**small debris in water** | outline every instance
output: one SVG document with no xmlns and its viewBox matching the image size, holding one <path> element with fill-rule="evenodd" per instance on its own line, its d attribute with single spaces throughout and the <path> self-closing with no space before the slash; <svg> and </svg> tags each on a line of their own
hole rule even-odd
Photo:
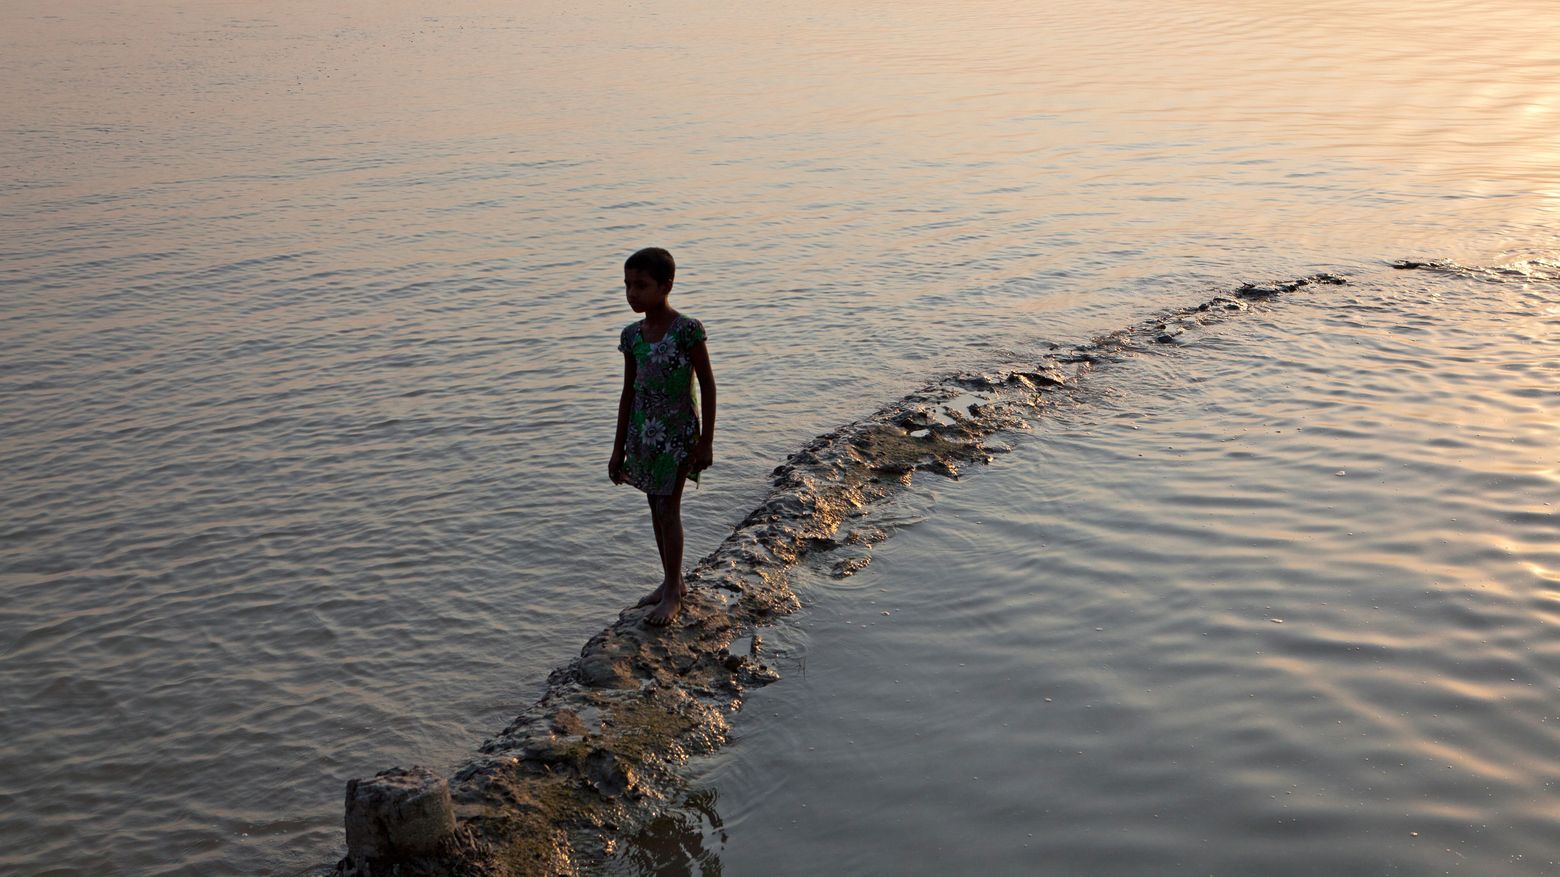
<svg viewBox="0 0 1560 877">
<path fill-rule="evenodd" d="M 1270 618 L 1269 620 L 1274 623 L 1279 624 L 1283 624 L 1284 620 L 1280 618 Z"/>
</svg>

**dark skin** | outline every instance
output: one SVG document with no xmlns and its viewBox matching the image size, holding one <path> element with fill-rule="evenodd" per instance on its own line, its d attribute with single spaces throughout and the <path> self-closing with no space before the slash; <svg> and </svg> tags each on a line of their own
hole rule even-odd
<svg viewBox="0 0 1560 877">
<path fill-rule="evenodd" d="M 700 438 L 676 479 L 671 495 L 647 495 L 653 527 L 664 573 L 662 584 L 635 605 L 653 607 L 645 621 L 652 626 L 667 626 L 678 616 L 687 590 L 681 571 L 684 541 L 680 510 L 681 495 L 689 473 L 702 471 L 711 465 L 716 411 L 716 388 L 705 343 L 701 341 L 690 349 L 690 360 L 699 385 L 702 420 Z M 625 270 L 625 293 L 630 307 L 637 313 L 642 313 L 641 335 L 648 342 L 655 343 L 663 337 L 679 314 L 667 304 L 672 282 L 661 283 L 642 270 Z M 630 414 L 633 408 L 637 364 L 632 354 L 625 351 L 625 369 L 613 450 L 608 467 L 608 475 L 615 484 L 623 484 L 624 449 Z"/>
</svg>

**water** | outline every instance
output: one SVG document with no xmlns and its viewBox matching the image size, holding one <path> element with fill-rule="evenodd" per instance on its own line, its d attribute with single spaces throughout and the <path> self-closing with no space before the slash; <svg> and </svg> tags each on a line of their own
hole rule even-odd
<svg viewBox="0 0 1560 877">
<path fill-rule="evenodd" d="M 1560 456 L 1555 455 L 1560 271 L 1550 265 L 1546 279 L 1381 277 L 1364 289 L 1323 291 L 1197 334 L 1182 349 L 1139 357 L 1095 374 L 1080 404 L 1057 409 L 997 464 L 952 484 L 928 477 L 918 498 L 889 514 L 906 527 L 852 578 L 832 579 L 827 556 L 799 577 L 809 598 L 803 617 L 768 636 L 785 681 L 748 697 L 732 747 L 699 765 L 694 785 L 723 830 L 683 828 L 700 841 L 702 873 L 818 873 L 1557 874 L 1560 864 L 1552 833 L 1559 807 L 1560 651 L 1553 634 L 1560 623 Z"/>
<path fill-rule="evenodd" d="M 1428 255 L 1488 266 L 1556 255 L 1554 10 L 1536 1 L 1471 10 L 1453 3 L 1157 5 L 1134 1 L 1031 7 L 1009 4 L 592 5 L 421 4 L 13 4 L 0 45 L 1 400 L 0 651 L 0 867 L 25 873 L 291 873 L 339 850 L 341 783 L 397 763 L 453 764 L 536 695 L 542 678 L 658 576 L 642 501 L 605 483 L 617 379 L 621 257 L 643 244 L 667 245 L 683 263 L 673 301 L 706 323 L 722 395 L 717 466 L 688 504 L 689 556 L 701 555 L 755 504 L 771 467 L 807 439 L 945 372 L 1081 339 L 1240 280 L 1346 269 L 1404 314 L 1439 295 L 1472 316 L 1467 277 L 1378 278 L 1381 259 Z M 1056 478 L 1046 457 L 1067 446 L 1038 436 L 967 486 L 977 517 L 1030 506 L 1002 494 L 1005 479 L 1081 491 L 1132 471 L 1125 450 Z M 1488 364 L 1455 381 L 1429 352 L 1399 368 L 1437 413 L 1511 376 Z M 1447 589 L 1502 559 L 1495 547 L 1536 525 L 1490 512 L 1470 519 Z M 1465 810 L 1490 824 L 1543 807 L 1505 785 Z M 1132 828 L 1122 788 L 1077 785 L 1072 799 Z M 1024 546 L 996 540 L 974 578 L 1002 580 Z M 894 553 L 936 555 L 920 529 L 897 538 L 870 574 L 888 576 Z M 1437 642 L 1457 638 L 1476 618 L 1450 611 L 1420 619 Z M 817 647 L 829 634 L 822 597 L 790 632 Z M 1190 862 L 1208 823 L 1167 832 L 1163 846 Z M 983 622 L 958 615 L 932 626 L 955 651 Z M 1348 575 L 1376 575 L 1372 548 L 1339 542 Z M 1536 734 L 1521 717 L 1468 719 L 1473 732 Z M 1528 340 L 1505 342 L 1514 353 L 1554 340 L 1553 322 L 1528 314 Z M 1249 319 L 1218 337 L 1270 357 L 1297 353 L 1243 337 Z M 757 815 L 724 853 L 734 864 L 769 825 Z M 1485 508 L 1482 481 L 1454 479 L 1438 488 Z M 1295 732 L 1289 751 L 1322 758 L 1334 741 Z M 1206 717 L 1171 705 L 1165 722 L 1192 735 Z M 985 722 L 988 748 L 1014 756 L 1023 743 Z M 1488 848 L 1526 853 L 1543 858 L 1514 828 Z M 1258 408 L 1291 385 L 1275 377 L 1250 387 Z M 1282 342 L 1307 340 L 1328 311 L 1318 306 Z M 1211 523 L 1203 538 L 1235 538 L 1246 519 Z M 1512 453 L 1553 466 L 1553 440 Z M 1328 347 L 1311 368 L 1343 368 L 1345 353 Z M 1341 457 L 1336 434 L 1301 456 Z M 1531 746 L 1514 748 L 1516 770 L 1535 772 Z M 882 583 L 913 600 L 914 574 Z M 802 696 L 794 674 L 765 697 Z M 1292 514 L 1321 528 L 1331 517 L 1307 506 Z M 716 785 L 728 797 L 778 780 Z M 1097 507 L 1124 528 L 1126 510 Z"/>
</svg>

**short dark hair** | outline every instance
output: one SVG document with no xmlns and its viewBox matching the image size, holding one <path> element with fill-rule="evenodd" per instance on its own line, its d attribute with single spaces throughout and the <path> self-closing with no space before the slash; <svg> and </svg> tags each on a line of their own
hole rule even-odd
<svg viewBox="0 0 1560 877">
<path fill-rule="evenodd" d="M 658 247 L 647 247 L 634 252 L 625 262 L 624 271 L 633 270 L 643 271 L 659 284 L 665 285 L 671 283 L 675 276 L 676 267 L 672 255 L 665 249 Z"/>
</svg>

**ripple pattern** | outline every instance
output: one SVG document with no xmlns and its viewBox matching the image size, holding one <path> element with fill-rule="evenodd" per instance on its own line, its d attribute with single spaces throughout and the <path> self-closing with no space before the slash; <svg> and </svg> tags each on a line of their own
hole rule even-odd
<svg viewBox="0 0 1560 877">
<path fill-rule="evenodd" d="M 710 549 L 761 497 L 767 472 L 804 442 L 943 374 L 1089 337 L 1245 279 L 1369 268 L 1387 254 L 1498 264 L 1560 251 L 1554 114 L 1558 109 L 1548 0 L 1253 3 L 1056 2 L 707 4 L 415 2 L 63 4 L 15 0 L 0 38 L 0 502 L 0 870 L 118 873 L 292 874 L 339 841 L 340 782 L 397 762 L 448 766 L 534 697 L 545 674 L 658 575 L 641 503 L 601 477 L 612 427 L 622 256 L 643 244 L 668 245 L 683 261 L 676 301 L 707 324 L 722 390 L 720 462 L 689 504 L 689 557 Z M 1513 424 L 1548 402 L 1543 361 L 1487 363 L 1470 335 L 1442 361 L 1460 396 L 1417 389 L 1414 345 L 1441 324 L 1414 312 L 1371 370 L 1336 382 L 1327 360 L 1300 359 L 1286 376 L 1332 387 L 1316 404 L 1359 415 L 1316 427 L 1342 446 L 1391 422 L 1354 395 L 1400 392 L 1402 410 L 1465 425 L 1382 477 L 1446 483 L 1445 519 L 1411 521 L 1443 534 L 1447 568 L 1518 557 L 1549 576 L 1537 507 L 1512 507 L 1495 524 L 1449 492 L 1547 488 L 1532 471 L 1465 471 L 1457 461 L 1489 457 L 1482 417 Z M 1361 571 L 1392 567 L 1405 535 L 1350 542 L 1322 518 L 1272 521 L 1274 543 L 1298 533 L 1352 549 Z M 1521 392 L 1490 397 L 1485 366 L 1526 382 Z M 1387 471 L 1396 459 L 1362 447 L 1349 471 Z M 1253 517 L 1272 511 L 1270 492 L 1233 490 Z M 1192 509 L 1220 485 L 1192 481 L 1178 495 Z M 1482 604 L 1446 597 L 1437 612 L 1480 613 Z M 1470 520 L 1503 535 L 1461 540 Z M 1251 459 L 1296 463 L 1271 446 Z"/>
<path fill-rule="evenodd" d="M 1553 874 L 1558 865 L 1550 838 L 1560 807 L 1556 694 L 1560 692 L 1560 527 L 1556 427 L 1560 422 L 1560 270 L 1532 263 L 1501 272 L 1448 271 L 1431 277 L 1385 273 L 1334 291 L 1300 296 L 1096 373 L 1076 406 L 1058 408 L 1003 461 L 954 485 L 930 485 L 926 520 L 877 549 L 873 563 L 838 587 L 820 560 L 797 631 L 774 634 L 786 680 L 753 695 L 735 723 L 738 743 L 704 765 L 701 784 L 720 792 L 721 833 L 704 829 L 705 855 L 733 872 L 814 873 L 834 867 L 860 873 L 1388 873 Z"/>
</svg>

